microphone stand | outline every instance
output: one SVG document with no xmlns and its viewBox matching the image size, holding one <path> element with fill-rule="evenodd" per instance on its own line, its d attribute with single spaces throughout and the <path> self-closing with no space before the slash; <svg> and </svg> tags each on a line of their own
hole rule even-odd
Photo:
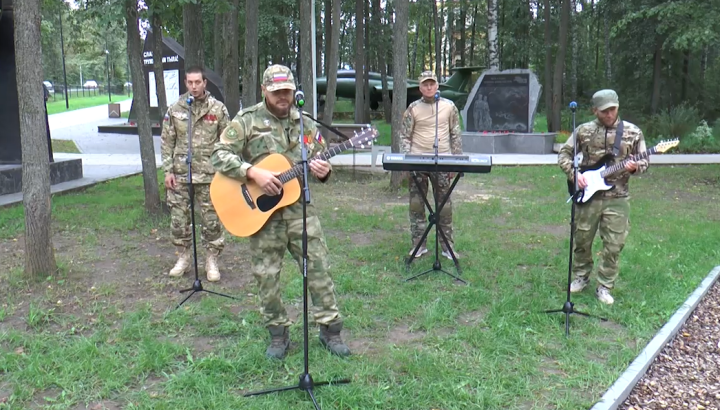
<svg viewBox="0 0 720 410">
<path fill-rule="evenodd" d="M 574 304 L 571 300 L 571 291 L 572 269 L 574 245 L 574 235 L 576 227 L 575 221 L 576 205 L 576 199 L 578 195 L 582 195 L 578 188 L 578 171 L 579 165 L 578 163 L 577 140 L 575 132 L 576 128 L 576 120 L 575 115 L 577 103 L 573 101 L 569 106 L 572 112 L 573 133 L 571 138 L 576 138 L 573 145 L 574 149 L 573 158 L 574 188 L 571 208 L 569 257 L 567 285 L 567 295 L 566 300 L 561 309 L 550 310 L 546 310 L 545 313 L 565 313 L 565 331 L 566 337 L 569 336 L 569 318 L 571 314 L 576 314 L 587 317 L 596 317 L 574 309 Z M 607 321 L 607 318 L 599 318 L 603 321 Z"/>
<path fill-rule="evenodd" d="M 426 205 L 428 205 L 429 213 L 428 219 L 429 225 L 424 234 L 419 241 L 412 256 L 408 257 L 408 262 L 412 261 L 420 246 L 425 239 L 432 225 L 435 225 L 435 260 L 431 269 L 422 272 L 405 280 L 409 281 L 434 271 L 440 271 L 467 285 L 465 280 L 442 269 L 439 254 L 439 237 L 441 236 L 452 257 L 459 274 L 461 271 L 459 263 L 443 231 L 439 227 L 440 213 L 453 189 L 460 177 L 461 173 L 457 174 L 454 181 L 442 203 L 439 204 L 437 188 L 439 188 L 439 171 L 438 167 L 439 157 L 439 135 L 438 131 L 439 101 L 440 93 L 436 92 L 434 97 L 435 103 L 435 122 L 434 161 L 435 169 L 434 173 L 435 183 L 433 189 L 435 212 L 431 209 L 425 198 L 426 194 L 422 189 L 416 172 L 412 172 L 413 179 L 421 192 Z"/>
<path fill-rule="evenodd" d="M 194 187 L 192 181 L 192 130 L 193 118 L 192 105 L 194 98 L 191 94 L 186 100 L 189 110 L 187 124 L 188 152 L 186 162 L 188 169 L 187 181 L 190 201 L 191 227 L 191 231 L 193 250 L 193 260 L 195 275 L 195 279 L 191 288 L 185 289 L 178 291 L 181 293 L 192 291 L 189 295 L 182 300 L 176 307 L 176 310 L 193 295 L 198 292 L 202 291 L 221 296 L 237 300 L 237 298 L 224 294 L 204 289 L 198 275 L 197 251 L 195 225 L 194 196 Z"/>
<path fill-rule="evenodd" d="M 304 136 L 304 126 L 302 106 L 304 105 L 304 93 L 300 90 L 296 92 L 295 97 L 299 112 L 300 128 L 301 162 L 303 165 L 303 195 L 301 196 L 303 221 L 302 226 L 302 264 L 303 286 L 303 313 L 304 371 L 299 377 L 299 383 L 296 385 L 269 389 L 261 391 L 244 394 L 244 397 L 266 394 L 275 392 L 286 391 L 297 389 L 305 391 L 308 393 L 316 409 L 321 410 L 314 395 L 313 389 L 316 386 L 351 383 L 349 379 L 331 381 L 315 382 L 312 377 L 309 371 L 308 334 L 308 291 L 307 268 L 308 259 L 307 248 L 307 203 L 310 203 L 310 193 L 308 183 L 308 153 L 306 143 Z"/>
</svg>

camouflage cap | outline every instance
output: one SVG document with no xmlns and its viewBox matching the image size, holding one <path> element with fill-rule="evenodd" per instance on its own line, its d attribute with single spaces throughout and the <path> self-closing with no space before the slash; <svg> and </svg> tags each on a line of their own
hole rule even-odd
<svg viewBox="0 0 720 410">
<path fill-rule="evenodd" d="M 282 89 L 289 89 L 294 90 L 296 89 L 294 77 L 290 69 L 285 66 L 276 64 L 268 67 L 263 74 L 263 81 L 262 83 L 267 91 L 272 92 Z"/>
<path fill-rule="evenodd" d="M 422 83 L 427 80 L 432 80 L 436 82 L 437 82 L 437 78 L 433 72 L 431 71 L 423 71 L 419 77 L 419 82 Z"/>
<path fill-rule="evenodd" d="M 606 110 L 611 107 L 619 107 L 619 99 L 617 93 L 614 91 L 609 89 L 605 89 L 596 92 L 592 98 L 592 106 L 600 111 Z"/>
</svg>

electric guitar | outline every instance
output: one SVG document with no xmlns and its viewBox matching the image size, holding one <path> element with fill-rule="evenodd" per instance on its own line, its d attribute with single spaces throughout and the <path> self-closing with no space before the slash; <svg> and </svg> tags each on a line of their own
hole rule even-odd
<svg viewBox="0 0 720 410">
<path fill-rule="evenodd" d="M 210 186 L 210 199 L 221 222 L 230 233 L 239 237 L 248 237 L 259 231 L 275 211 L 293 204 L 300 198 L 301 190 L 300 179 L 303 175 L 303 163 L 294 164 L 284 154 L 272 153 L 253 166 L 273 172 L 282 172 L 277 177 L 283 185 L 280 194 L 275 196 L 267 195 L 259 185 L 253 180 L 241 181 L 216 172 Z M 374 127 L 363 130 L 358 134 L 341 144 L 308 159 L 309 163 L 316 159 L 326 160 L 352 147 L 358 146 L 363 147 L 372 145 L 372 141 L 378 137 L 378 132 Z"/>
<path fill-rule="evenodd" d="M 662 141 L 650 149 L 636 155 L 630 156 L 624 160 L 608 167 L 607 165 L 614 157 L 612 153 L 607 154 L 594 164 L 579 168 L 578 172 L 583 175 L 588 186 L 575 192 L 575 181 L 567 180 L 568 191 L 571 196 L 567 201 L 574 200 L 578 204 L 584 204 L 591 200 L 597 192 L 611 189 L 614 186 L 606 184 L 605 178 L 618 172 L 624 169 L 628 162 L 648 158 L 651 154 L 662 153 L 680 144 L 678 138 L 672 140 Z"/>
</svg>

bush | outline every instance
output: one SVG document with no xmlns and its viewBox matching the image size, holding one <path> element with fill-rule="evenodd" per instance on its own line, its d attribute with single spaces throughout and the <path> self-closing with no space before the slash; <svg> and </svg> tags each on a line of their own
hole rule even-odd
<svg viewBox="0 0 720 410">
<path fill-rule="evenodd" d="M 681 138 L 693 132 L 701 119 L 700 115 L 696 107 L 689 106 L 684 103 L 661 112 L 652 116 L 646 127 L 646 137 L 651 140 L 666 138 Z"/>
<path fill-rule="evenodd" d="M 720 153 L 720 139 L 715 136 L 712 128 L 708 125 L 706 121 L 702 119 L 699 126 L 696 127 L 695 131 L 681 138 L 680 144 L 677 149 L 682 153 Z"/>
</svg>

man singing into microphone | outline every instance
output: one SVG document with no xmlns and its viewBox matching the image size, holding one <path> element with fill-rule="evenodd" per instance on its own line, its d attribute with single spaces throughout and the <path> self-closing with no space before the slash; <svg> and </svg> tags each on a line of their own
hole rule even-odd
<svg viewBox="0 0 720 410">
<path fill-rule="evenodd" d="M 436 123 L 437 119 L 438 154 L 462 155 L 462 143 L 459 111 L 451 100 L 439 97 L 437 78 L 432 71 L 424 71 L 419 78 L 422 98 L 411 103 L 403 115 L 400 133 L 401 143 L 401 152 L 407 154 L 435 154 Z M 412 255 L 426 228 L 425 206 L 422 195 L 428 193 L 428 177 L 432 184 L 433 191 L 437 193 L 439 198 L 445 197 L 452 183 L 454 173 L 441 172 L 432 174 L 423 172 L 418 175 L 422 190 L 417 185 L 411 175 L 409 181 L 409 213 L 413 246 L 408 254 Z M 444 234 L 456 258 L 460 258 L 454 247 L 452 221 L 452 202 L 450 197 L 440 211 L 438 226 Z M 442 254 L 450 260 L 454 259 L 441 238 Z M 426 245 L 427 239 L 418 250 L 415 257 L 419 257 L 428 252 Z"/>
<path fill-rule="evenodd" d="M 178 101 L 169 107 L 163 121 L 161 140 L 162 166 L 164 171 L 168 205 L 170 209 L 173 243 L 178 249 L 179 257 L 174 267 L 170 270 L 169 275 L 175 277 L 181 276 L 189 269 L 192 256 L 192 247 L 189 183 L 193 184 L 194 197 L 199 208 L 202 220 L 201 241 L 207 251 L 206 272 L 208 281 L 219 281 L 221 276 L 217 264 L 217 259 L 224 247 L 222 227 L 209 197 L 209 185 L 214 175 L 214 170 L 210 160 L 212 150 L 229 121 L 229 114 L 225 106 L 206 91 L 207 81 L 201 68 L 191 67 L 186 70 L 185 82 L 188 91 L 179 97 Z M 188 181 L 188 121 L 192 108 L 192 181 Z"/>
<path fill-rule="evenodd" d="M 628 234 L 630 209 L 628 184 L 630 176 L 641 174 L 647 170 L 649 162 L 644 159 L 636 161 L 628 161 L 623 171 L 606 178 L 606 184 L 615 186 L 610 190 L 598 192 L 589 203 L 577 205 L 572 270 L 576 278 L 571 285 L 571 292 L 580 292 L 588 285 L 593 267 L 592 243 L 598 229 L 603 243 L 600 265 L 598 269 L 598 285 L 596 289 L 596 296 L 603 304 L 612 304 L 614 300 L 610 293 L 614 286 L 619 270 L 619 256 Z M 609 165 L 622 161 L 632 155 L 644 152 L 646 149 L 643 132 L 635 125 L 618 117 L 619 98 L 615 91 L 607 89 L 596 92 L 592 98 L 592 110 L 597 119 L 578 126 L 573 135 L 561 148 L 558 155 L 558 164 L 565 173 L 569 181 L 574 182 L 574 151 L 584 154 L 582 161 L 578 166 L 583 167 L 597 163 L 605 154 L 612 153 L 615 145 L 616 135 L 621 133 L 619 151 Z M 578 172 L 578 189 L 584 189 L 587 185 L 587 180 Z M 623 128 L 617 131 L 621 123 Z"/>
<path fill-rule="evenodd" d="M 301 123 L 300 112 L 293 105 L 294 100 L 299 100 L 292 72 L 284 65 L 272 65 L 264 71 L 262 86 L 264 101 L 246 108 L 236 115 L 222 134 L 212 154 L 212 163 L 217 171 L 241 181 L 253 180 L 270 196 L 279 195 L 283 186 L 276 173 L 254 166 L 270 153 L 281 153 L 294 162 L 302 161 L 302 144 L 307 146 L 307 159 L 312 158 L 326 149 L 327 144 L 320 134 L 314 122 L 302 117 L 303 134 L 300 140 Z M 257 282 L 262 314 L 271 338 L 266 357 L 283 359 L 290 344 L 289 327 L 292 323 L 282 302 L 280 291 L 280 275 L 285 249 L 289 251 L 301 268 L 302 259 L 303 205 L 304 195 L 298 201 L 275 212 L 262 229 L 250 237 L 250 247 L 252 272 Z M 306 203 L 307 219 L 307 279 L 313 306 L 313 319 L 320 327 L 319 342 L 334 354 L 347 357 L 351 352 L 340 337 L 343 324 L 336 301 L 333 281 L 328 272 L 328 250 L 319 219 L 312 203 Z M 326 182 L 332 173 L 330 163 L 315 158 L 308 165 L 310 175 L 322 182 Z"/>
</svg>

